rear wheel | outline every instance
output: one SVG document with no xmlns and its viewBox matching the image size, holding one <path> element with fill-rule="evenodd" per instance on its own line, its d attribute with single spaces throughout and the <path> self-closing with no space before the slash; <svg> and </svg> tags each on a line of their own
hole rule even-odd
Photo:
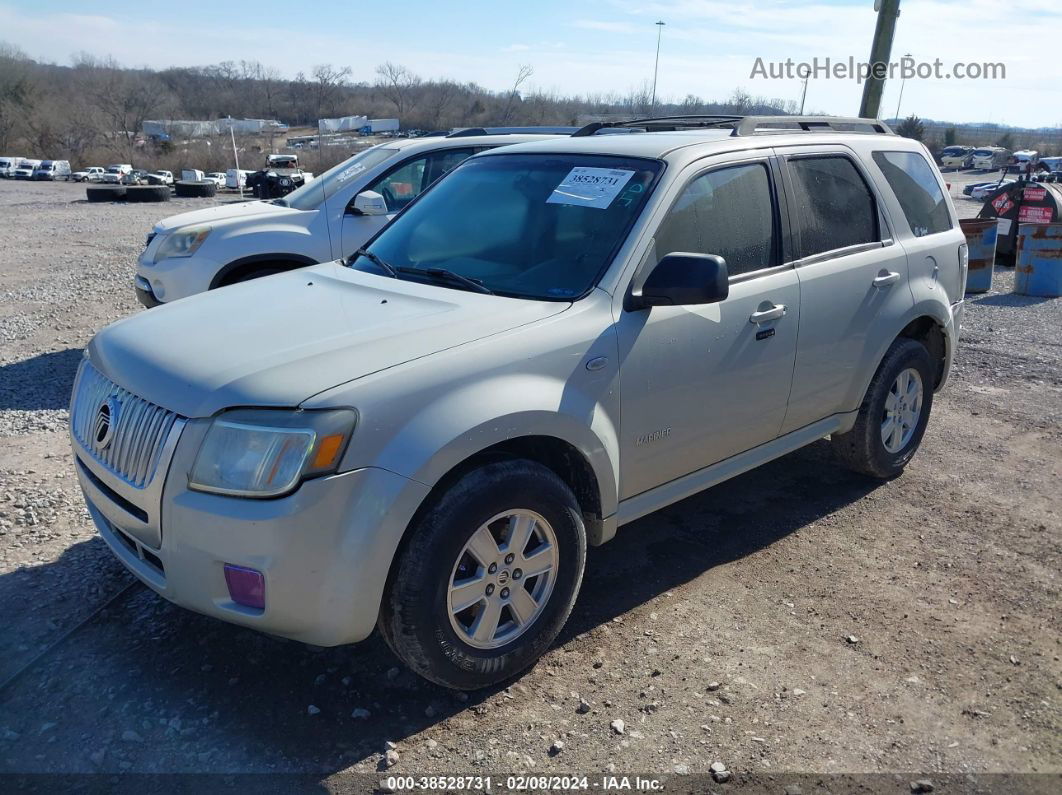
<svg viewBox="0 0 1062 795">
<path fill-rule="evenodd" d="M 379 624 L 382 634 L 395 653 L 415 672 L 438 684 L 457 689 L 476 689 L 503 681 L 533 664 L 549 647 L 568 618 L 580 587 L 586 554 L 585 530 L 577 501 L 568 486 L 551 471 L 531 461 L 518 460 L 485 465 L 464 475 L 418 520 L 394 566 L 382 606 Z"/>
<path fill-rule="evenodd" d="M 926 348 L 915 339 L 902 338 L 895 341 L 886 354 L 867 391 L 854 426 L 849 432 L 831 436 L 832 444 L 839 458 L 851 469 L 876 478 L 887 479 L 900 474 L 918 450 L 929 419 L 933 398 L 933 362 Z"/>
</svg>

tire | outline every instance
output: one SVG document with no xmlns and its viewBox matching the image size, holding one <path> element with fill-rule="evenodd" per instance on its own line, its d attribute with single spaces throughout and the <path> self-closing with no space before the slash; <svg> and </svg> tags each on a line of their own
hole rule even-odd
<svg viewBox="0 0 1062 795">
<path fill-rule="evenodd" d="M 287 267 L 279 266 L 274 267 L 263 267 L 240 275 L 219 286 L 226 286 L 245 282 L 288 271 L 292 269 Z"/>
<path fill-rule="evenodd" d="M 899 338 L 889 348 L 869 386 L 860 408 L 855 425 L 849 432 L 831 436 L 832 445 L 841 461 L 852 470 L 879 479 L 890 479 L 900 474 L 918 450 L 931 414 L 935 368 L 927 349 L 915 339 Z M 918 376 L 921 400 L 906 413 L 907 420 L 897 432 L 897 423 L 891 421 L 887 405 L 903 407 L 903 403 L 893 394 L 903 382 L 898 380 L 902 374 L 908 374 L 908 384 L 916 380 L 911 371 Z M 884 439 L 888 422 L 889 444 Z"/>
<path fill-rule="evenodd" d="M 568 618 L 580 588 L 586 556 L 586 534 L 576 496 L 558 476 L 541 465 L 524 459 L 486 464 L 462 476 L 417 520 L 393 565 L 381 608 L 379 627 L 388 645 L 407 666 L 426 679 L 452 689 L 473 690 L 502 682 L 532 665 L 550 647 Z M 479 578 L 469 598 L 476 599 L 482 584 L 483 592 L 478 603 L 450 618 L 451 581 L 463 572 L 475 572 L 466 579 Z M 519 512 L 530 531 L 527 561 L 506 548 L 507 512 Z M 488 532 L 486 546 L 498 566 L 492 571 L 465 550 L 474 535 L 481 539 Z M 489 613 L 488 605 L 498 611 L 497 631 L 485 634 L 478 644 L 470 635 L 478 617 Z M 553 567 L 546 574 L 523 577 L 518 564 L 537 565 L 533 553 L 552 554 Z M 519 603 L 527 612 L 526 626 L 521 629 L 510 606 Z M 522 589 L 526 599 L 502 599 Z M 552 544 L 536 548 L 533 544 L 544 543 L 552 532 Z M 533 595 L 538 592 L 537 613 Z"/>
<path fill-rule="evenodd" d="M 114 186 L 94 186 L 86 188 L 86 197 L 89 202 L 113 202 L 126 200 L 127 188 L 124 186 L 116 185 Z"/>
<path fill-rule="evenodd" d="M 177 197 L 195 198 L 208 198 L 216 195 L 216 184 L 207 180 L 199 181 L 186 181 L 182 180 L 174 183 L 174 189 Z"/>
<path fill-rule="evenodd" d="M 152 186 L 131 186 L 126 188 L 126 200 L 129 202 L 152 202 L 169 201 L 171 196 L 169 188 L 165 186 Z"/>
</svg>

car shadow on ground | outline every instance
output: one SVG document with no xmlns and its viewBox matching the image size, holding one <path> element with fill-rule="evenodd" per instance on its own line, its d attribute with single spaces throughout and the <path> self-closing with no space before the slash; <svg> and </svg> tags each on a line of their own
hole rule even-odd
<svg viewBox="0 0 1062 795">
<path fill-rule="evenodd" d="M 358 646 L 321 649 L 264 636 L 179 609 L 137 583 L 65 639 L 0 694 L 0 736 L 7 727 L 22 735 L 16 744 L 0 741 L 0 757 L 20 772 L 62 770 L 248 772 L 336 772 L 385 751 L 387 741 L 400 741 L 452 716 L 472 721 L 488 714 L 484 701 L 505 686 L 463 695 L 425 682 L 401 666 L 377 634 Z M 878 485 L 839 467 L 825 442 L 820 442 L 624 527 L 611 543 L 591 551 L 580 598 L 558 644 L 578 642 L 581 635 L 661 594 L 763 548 L 866 495 Z M 17 577 L 20 592 L 48 579 L 48 567 L 66 565 L 60 561 L 0 577 L 0 593 L 12 597 L 6 579 Z M 85 576 L 93 576 L 83 548 L 93 545 L 101 574 L 114 564 L 99 538 L 70 548 Z M 43 733 L 38 724 L 57 723 Z"/>
<path fill-rule="evenodd" d="M 998 293 L 1000 294 L 987 295 L 980 297 L 975 297 L 967 299 L 969 302 L 991 306 L 1014 307 L 1028 307 L 1033 306 L 1056 299 L 1051 297 L 1033 296 L 1011 293 Z"/>
<path fill-rule="evenodd" d="M 0 410 L 33 410 L 68 409 L 73 382 L 83 354 L 82 348 L 71 348 L 64 350 L 44 353 L 22 360 L 0 365 Z"/>
</svg>

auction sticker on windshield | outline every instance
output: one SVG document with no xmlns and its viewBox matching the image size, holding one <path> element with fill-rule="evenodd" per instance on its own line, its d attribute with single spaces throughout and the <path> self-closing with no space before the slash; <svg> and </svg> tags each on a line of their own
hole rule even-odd
<svg viewBox="0 0 1062 795">
<path fill-rule="evenodd" d="M 572 169 L 547 199 L 547 203 L 581 206 L 603 209 L 608 208 L 616 197 L 634 174 L 633 170 L 612 169 L 593 167 L 577 167 Z"/>
</svg>

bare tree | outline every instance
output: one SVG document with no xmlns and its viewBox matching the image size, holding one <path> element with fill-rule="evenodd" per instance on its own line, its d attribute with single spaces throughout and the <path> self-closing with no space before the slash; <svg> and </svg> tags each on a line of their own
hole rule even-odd
<svg viewBox="0 0 1062 795">
<path fill-rule="evenodd" d="M 511 116 L 514 104 L 519 97 L 519 90 L 521 85 L 533 75 L 534 71 L 532 65 L 522 64 L 519 68 L 512 87 L 509 92 L 504 112 L 501 119 L 502 127 L 508 124 Z"/>
<path fill-rule="evenodd" d="M 30 62 L 26 55 L 16 47 L 0 42 L 0 150 L 7 150 L 10 142 L 18 130 L 28 106 L 32 91 L 29 67 Z"/>
<path fill-rule="evenodd" d="M 314 80 L 312 84 L 314 100 L 314 105 L 317 118 L 337 116 L 338 103 L 343 94 L 343 89 L 351 72 L 351 67 L 338 68 L 328 64 L 313 66 L 312 73 Z"/>
<path fill-rule="evenodd" d="M 403 66 L 386 62 L 376 68 L 377 80 L 375 84 L 376 89 L 394 106 L 396 114 L 401 117 L 414 106 L 415 98 L 415 93 L 421 84 L 421 78 Z"/>
</svg>

